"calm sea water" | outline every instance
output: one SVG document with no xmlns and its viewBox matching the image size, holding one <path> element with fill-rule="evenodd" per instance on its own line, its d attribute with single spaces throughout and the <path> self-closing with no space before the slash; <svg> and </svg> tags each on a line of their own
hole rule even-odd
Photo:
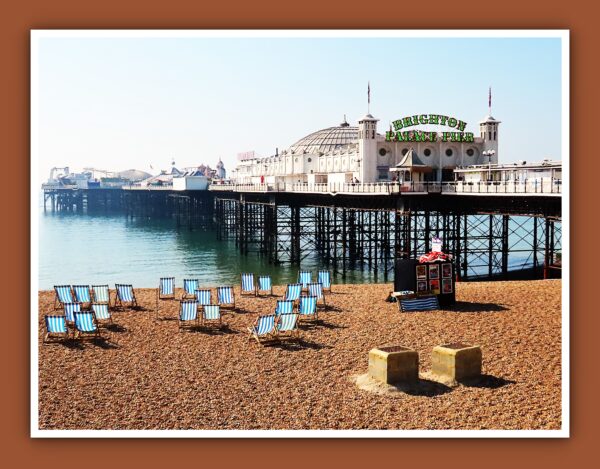
<svg viewBox="0 0 600 469">
<path fill-rule="evenodd" d="M 203 285 L 238 284 L 240 272 L 253 272 L 257 274 L 270 274 L 275 284 L 283 284 L 297 280 L 298 267 L 286 265 L 275 266 L 255 254 L 240 255 L 233 241 L 218 241 L 215 232 L 191 231 L 184 227 L 178 229 L 174 220 L 132 219 L 120 214 L 77 214 L 65 212 L 43 212 L 43 203 L 40 199 L 39 224 L 39 285 L 41 289 L 49 289 L 58 284 L 97 284 L 131 283 L 136 287 L 156 287 L 161 276 L 174 276 L 179 287 L 183 278 L 198 278 Z M 386 281 L 382 273 L 377 277 L 367 270 L 349 271 L 344 280 L 338 276 L 333 280 L 337 283 L 358 283 Z M 513 269 L 531 263 L 531 254 L 516 252 L 509 255 L 509 264 Z M 315 271 L 322 267 L 315 258 L 302 262 L 302 268 Z M 511 249 L 518 250 L 523 247 L 524 242 L 516 237 L 511 242 Z"/>
</svg>

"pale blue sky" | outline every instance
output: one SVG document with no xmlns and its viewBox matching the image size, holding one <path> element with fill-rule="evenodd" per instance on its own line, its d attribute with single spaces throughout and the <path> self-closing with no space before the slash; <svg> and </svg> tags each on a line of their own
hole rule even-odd
<svg viewBox="0 0 600 469">
<path fill-rule="evenodd" d="M 312 131 L 339 124 L 345 114 L 352 125 L 367 111 L 367 81 L 371 84 L 371 114 L 380 119 L 379 130 L 384 133 L 390 121 L 409 115 L 428 113 L 451 115 L 468 122 L 466 131 L 478 132 L 478 121 L 487 115 L 488 86 L 492 86 L 492 116 L 502 121 L 499 140 L 499 161 L 561 159 L 561 45 L 559 39 L 526 38 L 500 39 L 341 38 L 337 39 L 279 38 L 43 38 L 39 40 L 39 179 L 46 179 L 50 167 L 68 165 L 76 169 L 88 166 L 112 170 L 135 168 L 151 172 L 168 167 L 173 157 L 179 167 L 208 163 L 213 167 L 220 156 L 230 170 L 238 152 L 253 150 L 264 156 L 273 154 L 277 146 L 281 150 Z"/>
</svg>

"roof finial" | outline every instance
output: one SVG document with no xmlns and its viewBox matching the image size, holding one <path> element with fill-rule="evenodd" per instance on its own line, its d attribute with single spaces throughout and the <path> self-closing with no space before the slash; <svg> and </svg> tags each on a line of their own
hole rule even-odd
<svg viewBox="0 0 600 469">
<path fill-rule="evenodd" d="M 489 88 L 488 102 L 489 114 L 487 115 L 491 116 L 492 115 L 491 110 L 492 96 L 491 89 L 491 85 Z"/>
<path fill-rule="evenodd" d="M 366 113 L 370 114 L 370 99 L 371 95 L 370 86 L 370 81 L 368 81 L 368 88 L 367 92 L 368 98 L 368 112 Z"/>
<path fill-rule="evenodd" d="M 340 127 L 347 127 L 349 126 L 349 122 L 348 124 L 346 117 L 346 114 L 344 114 L 343 122 L 340 125 Z"/>
</svg>

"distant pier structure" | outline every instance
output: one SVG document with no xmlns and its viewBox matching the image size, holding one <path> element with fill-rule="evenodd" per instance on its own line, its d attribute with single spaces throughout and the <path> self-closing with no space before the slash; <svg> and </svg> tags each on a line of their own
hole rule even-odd
<svg viewBox="0 0 600 469">
<path fill-rule="evenodd" d="M 188 229 L 214 231 L 218 239 L 233 241 L 243 255 L 257 254 L 276 264 L 304 265 L 315 260 L 344 278 L 352 270 L 370 271 L 375 277 L 385 280 L 392 277 L 395 258 L 416 258 L 430 251 L 432 236 L 443 238 L 444 251 L 453 255 L 457 273 L 462 279 L 543 278 L 560 275 L 562 247 L 561 181 L 540 179 L 523 182 L 472 181 L 380 183 L 298 184 L 239 184 L 213 183 L 205 190 L 174 190 L 172 186 L 154 187 L 129 186 L 118 189 L 45 188 L 45 195 L 54 210 L 94 211 L 115 209 L 131 217 L 166 217 L 176 220 L 177 226 Z"/>
</svg>

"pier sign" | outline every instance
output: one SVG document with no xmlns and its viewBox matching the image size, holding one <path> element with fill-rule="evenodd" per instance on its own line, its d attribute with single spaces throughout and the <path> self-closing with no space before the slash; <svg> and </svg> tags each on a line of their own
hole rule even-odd
<svg viewBox="0 0 600 469">
<path fill-rule="evenodd" d="M 458 130 L 441 132 L 441 141 L 445 142 L 449 141 L 454 142 L 474 142 L 474 134 L 471 132 L 464 132 L 467 123 L 454 117 L 435 114 L 421 114 L 406 117 L 393 121 L 392 124 L 393 129 L 386 132 L 386 141 L 415 142 L 434 142 L 438 140 L 438 133 L 433 131 L 424 131 L 416 129 L 405 130 L 419 125 L 436 125 L 445 126 Z"/>
</svg>

